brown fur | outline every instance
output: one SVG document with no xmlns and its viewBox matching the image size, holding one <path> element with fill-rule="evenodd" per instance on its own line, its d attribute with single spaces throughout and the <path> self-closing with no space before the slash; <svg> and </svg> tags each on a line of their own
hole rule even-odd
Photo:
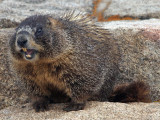
<svg viewBox="0 0 160 120">
<path fill-rule="evenodd" d="M 48 60 L 47 59 L 43 61 L 43 59 L 41 62 L 41 60 L 37 63 L 32 64 L 29 62 L 23 61 L 25 62 L 15 60 L 13 65 L 14 69 L 18 70 L 17 72 L 21 74 L 23 72 L 22 77 L 26 76 L 27 78 L 25 79 L 34 79 L 34 82 L 40 87 L 42 91 L 45 95 L 49 95 L 51 94 L 50 91 L 46 90 L 49 88 L 46 88 L 47 84 L 55 85 L 53 86 L 60 89 L 64 91 L 69 95 L 70 95 L 70 91 L 71 90 L 67 89 L 65 82 L 59 80 L 62 79 L 62 76 L 65 65 L 60 64 L 59 61 L 61 62 L 63 61 L 60 57 L 58 60 L 58 57 L 56 61 Z M 64 55 L 64 58 L 67 59 L 67 56 Z M 59 66 L 59 67 L 57 70 L 57 66 Z M 67 62 L 67 60 L 64 61 Z M 61 68 L 62 67 L 64 68 Z"/>
<path fill-rule="evenodd" d="M 114 102 L 121 102 L 125 103 L 130 102 L 151 102 L 150 95 L 149 97 L 150 90 L 148 85 L 142 81 L 135 81 L 135 82 L 128 84 L 123 84 L 115 87 L 115 90 L 114 88 L 113 92 L 109 98 L 109 101 Z"/>
<path fill-rule="evenodd" d="M 35 99 L 33 106 L 36 111 L 40 111 L 48 108 L 49 101 L 55 102 L 59 101 L 66 102 L 71 101 L 70 105 L 63 109 L 66 111 L 78 110 L 83 109 L 87 100 L 92 100 L 107 101 L 112 91 L 113 87 L 115 83 L 116 77 L 119 73 L 118 68 L 118 64 L 120 57 L 120 53 L 118 52 L 118 48 L 111 34 L 106 30 L 100 27 L 95 25 L 93 21 L 87 17 L 80 15 L 76 15 L 70 14 L 65 17 L 37 16 L 32 16 L 26 19 L 20 24 L 15 33 L 10 41 L 10 56 L 12 63 L 12 67 L 18 77 L 25 83 L 27 88 L 29 92 L 33 96 L 40 97 Z M 38 52 L 33 52 L 34 57 L 31 59 L 26 58 L 24 53 L 23 48 L 29 49 L 33 49 Z M 132 83 L 129 87 L 125 86 L 125 90 L 118 88 L 120 89 L 115 90 L 121 93 L 121 89 L 125 93 L 132 91 L 132 86 L 137 86 Z M 18 46 L 18 40 L 27 39 L 27 43 L 23 44 L 25 46 Z M 142 89 L 137 89 L 138 95 L 142 95 L 145 90 L 139 93 L 138 90 Z"/>
</svg>

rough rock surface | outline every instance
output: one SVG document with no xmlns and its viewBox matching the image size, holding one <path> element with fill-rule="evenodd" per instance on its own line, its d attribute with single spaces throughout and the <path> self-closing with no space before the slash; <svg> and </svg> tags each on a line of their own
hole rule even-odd
<svg viewBox="0 0 160 120">
<path fill-rule="evenodd" d="M 18 89 L 20 85 L 20 84 L 15 77 L 14 74 L 12 74 L 9 68 L 9 60 L 7 55 L 8 51 L 8 42 L 11 35 L 13 34 L 14 30 L 12 29 L 0 29 L 0 109 L 1 109 L 7 106 L 16 104 L 17 103 L 24 103 L 24 101 L 26 101 L 25 93 L 21 91 Z"/>
<path fill-rule="evenodd" d="M 56 0 L 2 0 L 4 1 L 0 1 L 0 19 L 8 19 L 12 21 L 20 22 L 23 19 L 29 16 L 37 14 L 58 14 L 64 12 L 71 11 L 75 10 L 81 12 L 91 12 L 92 8 L 92 0 Z"/>
<path fill-rule="evenodd" d="M 57 14 L 61 13 L 65 11 L 69 11 L 74 9 L 78 11 L 90 13 L 92 10 L 92 0 L 62 0 L 64 1 L 56 0 L 0 0 L 0 108 L 0 119 L 4 120 L 27 119 L 39 120 L 44 119 L 69 120 L 75 119 L 76 120 L 84 119 L 89 120 L 99 120 L 114 119 L 112 120 L 124 119 L 131 120 L 129 119 L 146 120 L 158 120 L 160 117 L 160 103 L 137 103 L 127 104 L 119 103 L 97 102 L 88 102 L 85 110 L 74 112 L 69 112 L 69 113 L 62 111 L 64 104 L 58 104 L 50 106 L 51 110 L 46 112 L 40 113 L 35 113 L 29 104 L 25 104 L 28 100 L 25 94 L 25 90 L 20 89 L 23 85 L 14 75 L 9 69 L 9 60 L 7 55 L 8 51 L 8 41 L 10 37 L 13 33 L 15 29 L 1 29 L 2 28 L 8 28 L 17 26 L 18 22 L 27 17 L 34 14 Z M 152 20 L 136 21 L 125 21 L 102 23 L 98 23 L 103 27 L 109 30 L 114 36 L 117 40 L 117 44 L 119 45 L 119 49 L 122 55 L 121 62 L 119 63 L 121 72 L 120 76 L 117 78 L 118 80 L 123 79 L 123 82 L 129 82 L 133 80 L 142 79 L 149 83 L 151 87 L 151 95 L 153 101 L 160 100 L 160 24 L 159 19 L 150 19 Z M 135 1 L 129 0 L 113 0 L 109 7 L 104 13 L 105 17 L 108 17 L 114 15 L 126 16 L 130 16 L 134 18 L 139 18 L 143 19 L 153 17 L 160 18 L 160 2 L 157 0 L 144 0 L 140 1 L 136 0 Z M 105 6 L 107 0 L 101 0 L 101 7 L 97 10 L 102 10 Z"/>
<path fill-rule="evenodd" d="M 107 18 L 114 15 L 119 15 L 121 17 L 129 16 L 130 17 L 143 19 L 154 18 L 160 18 L 160 2 L 159 0 L 101 0 L 100 4 L 98 6 L 97 12 L 99 12 L 104 10 L 104 17 Z M 110 3 L 109 7 L 105 7 L 109 4 Z M 109 2 L 111 1 L 111 3 Z"/>
<path fill-rule="evenodd" d="M 20 23 L 13 21 L 12 21 L 8 19 L 1 19 L 0 22 L 0 29 L 5 28 L 10 28 L 15 27 Z"/>
<path fill-rule="evenodd" d="M 123 82 L 129 82 L 133 80 L 141 79 L 144 80 L 150 84 L 152 93 L 151 93 L 153 101 L 158 100 L 160 99 L 160 44 L 160 25 L 159 20 L 153 20 L 138 21 L 126 22 L 122 22 L 124 21 L 118 22 L 100 23 L 104 28 L 109 29 L 109 31 L 113 33 L 114 36 L 117 40 L 118 46 L 119 44 L 119 49 L 122 54 L 121 62 L 119 63 L 121 72 L 120 76 L 117 78 L 119 83 L 119 80 L 123 80 Z M 21 82 L 14 77 L 9 71 L 8 59 L 7 58 L 8 45 L 8 41 L 10 37 L 14 30 L 12 29 L 1 29 L 0 32 L 0 52 L 1 50 L 0 57 L 0 92 L 0 108 L 3 108 L 7 106 L 16 104 L 17 103 L 25 103 L 27 98 L 24 90 L 19 90 L 19 87 L 24 88 L 22 87 L 21 86 Z"/>
<path fill-rule="evenodd" d="M 29 104 L 22 105 L 9 107 L 0 111 L 0 116 L 1 120 L 45 120 L 43 119 L 50 120 L 97 120 L 144 120 L 159 120 L 160 116 L 160 103 L 152 103 L 148 104 L 142 103 L 137 103 L 127 104 L 119 103 L 99 102 L 88 102 L 84 110 L 70 112 L 66 112 L 62 111 L 62 109 L 64 106 L 64 104 L 58 104 L 50 106 L 50 111 L 35 113 L 34 111 Z"/>
</svg>

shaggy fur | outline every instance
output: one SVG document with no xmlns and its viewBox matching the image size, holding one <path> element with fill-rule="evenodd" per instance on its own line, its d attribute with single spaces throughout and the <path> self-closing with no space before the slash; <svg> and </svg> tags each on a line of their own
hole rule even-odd
<svg viewBox="0 0 160 120">
<path fill-rule="evenodd" d="M 121 102 L 125 103 L 130 102 L 151 102 L 150 95 L 149 97 L 150 90 L 148 85 L 142 81 L 136 81 L 134 82 L 133 82 L 129 84 L 124 84 L 117 86 L 114 88 L 113 92 L 109 98 L 109 101 L 114 102 Z"/>
<path fill-rule="evenodd" d="M 83 109 L 87 100 L 92 100 L 107 101 L 112 91 L 115 81 L 115 79 L 119 72 L 118 69 L 118 62 L 120 58 L 120 54 L 117 47 L 115 40 L 112 36 L 107 30 L 95 25 L 95 24 L 90 18 L 80 15 L 70 14 L 64 17 L 57 16 L 39 15 L 32 16 L 24 20 L 16 29 L 15 33 L 10 41 L 10 55 L 12 63 L 12 67 L 18 77 L 26 84 L 26 88 L 28 89 L 30 94 L 33 96 L 39 97 L 39 99 L 36 98 L 33 103 L 33 106 L 36 111 L 43 111 L 48 108 L 48 104 L 52 102 L 67 102 L 71 101 L 69 106 L 63 109 L 66 111 L 78 110 Z M 121 93 L 121 90 L 126 94 L 128 90 L 132 92 L 132 85 L 124 89 L 115 90 Z M 138 90 L 134 93 L 141 97 L 141 91 L 139 94 Z M 119 98 L 116 98 L 117 101 Z"/>
</svg>

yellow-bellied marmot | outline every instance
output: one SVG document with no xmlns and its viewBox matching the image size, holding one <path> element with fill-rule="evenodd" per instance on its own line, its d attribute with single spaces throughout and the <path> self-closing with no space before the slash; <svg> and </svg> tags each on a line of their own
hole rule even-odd
<svg viewBox="0 0 160 120">
<path fill-rule="evenodd" d="M 115 79 L 119 73 L 118 68 L 118 63 L 120 55 L 118 52 L 118 49 L 114 39 L 113 39 L 108 31 L 97 26 L 94 23 L 90 18 L 80 15 L 69 14 L 69 15 L 64 17 L 60 17 L 45 15 L 36 15 L 25 19 L 16 29 L 15 33 L 10 41 L 10 54 L 12 62 L 12 68 L 16 73 L 18 77 L 26 83 L 27 87 L 32 95 L 36 97 L 33 106 L 36 111 L 42 111 L 48 109 L 48 104 L 52 102 L 66 102 L 70 101 L 70 104 L 63 110 L 67 111 L 78 110 L 83 109 L 87 100 L 111 101 L 128 102 L 134 102 L 138 101 L 145 102 L 149 102 L 148 90 L 148 86 L 141 81 L 135 82 L 128 85 L 121 85 L 114 89 L 113 88 L 115 85 Z"/>
</svg>

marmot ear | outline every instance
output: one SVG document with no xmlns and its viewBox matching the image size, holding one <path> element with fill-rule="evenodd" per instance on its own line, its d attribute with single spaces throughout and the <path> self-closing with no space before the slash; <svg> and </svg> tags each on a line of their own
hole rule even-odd
<svg viewBox="0 0 160 120">
<path fill-rule="evenodd" d="M 58 22 L 58 21 L 51 17 L 48 17 L 47 21 L 47 25 L 49 26 L 53 26 L 51 27 L 56 26 L 57 26 Z"/>
</svg>

